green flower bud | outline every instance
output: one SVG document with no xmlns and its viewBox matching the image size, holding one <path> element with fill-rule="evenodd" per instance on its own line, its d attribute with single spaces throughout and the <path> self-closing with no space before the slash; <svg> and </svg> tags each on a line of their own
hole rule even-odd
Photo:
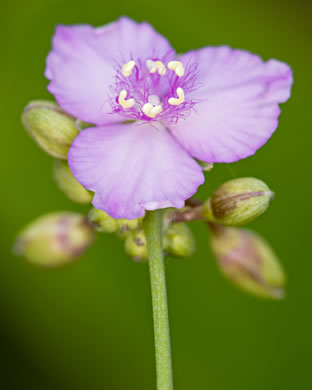
<svg viewBox="0 0 312 390">
<path fill-rule="evenodd" d="M 64 192 L 72 201 L 80 203 L 91 203 L 93 196 L 93 194 L 83 187 L 74 177 L 68 165 L 67 161 L 61 160 L 56 160 L 54 164 L 54 178 L 60 190 Z"/>
<path fill-rule="evenodd" d="M 100 232 L 110 233 L 117 232 L 119 228 L 117 220 L 111 217 L 105 212 L 101 210 L 94 208 L 93 208 L 89 211 L 88 218 L 88 219 L 90 223 L 95 229 L 96 230 Z"/>
<path fill-rule="evenodd" d="M 148 257 L 147 246 L 146 238 L 145 234 L 143 230 L 136 230 L 138 231 L 133 231 L 127 234 L 126 238 L 125 239 L 125 249 L 126 253 L 136 261 L 141 262 L 146 262 Z"/>
<path fill-rule="evenodd" d="M 22 116 L 22 122 L 25 128 L 32 138 L 49 154 L 54 157 L 62 159 L 67 159 L 67 153 L 73 141 L 77 135 L 78 131 L 75 125 L 75 118 L 72 117 L 64 111 L 55 103 L 47 101 L 34 101 L 27 105 Z"/>
<path fill-rule="evenodd" d="M 104 211 L 93 208 L 90 211 L 88 217 L 90 222 L 94 227 L 97 231 L 101 232 L 112 233 L 117 232 L 123 234 L 123 233 L 137 229 L 141 225 L 142 218 L 132 220 L 122 219 L 115 219 L 111 217 Z"/>
<path fill-rule="evenodd" d="M 80 131 L 84 130 L 88 128 L 94 127 L 94 124 L 91 124 L 87 122 L 82 121 L 78 119 L 76 119 L 75 124 L 77 129 Z"/>
<path fill-rule="evenodd" d="M 25 256 L 30 262 L 41 266 L 50 267 L 58 266 L 70 263 L 85 251 L 91 244 L 94 238 L 94 232 L 92 228 L 88 223 L 86 217 L 79 214 L 68 212 L 59 212 L 45 215 L 37 219 L 27 226 L 25 228 L 18 237 L 14 246 L 14 250 L 16 254 Z"/>
<path fill-rule="evenodd" d="M 206 172 L 210 172 L 213 168 L 213 163 L 204 162 L 204 161 L 197 160 L 198 164 L 201 166 L 202 170 Z"/>
<path fill-rule="evenodd" d="M 175 256 L 181 257 L 185 257 L 190 256 L 194 253 L 195 247 L 195 241 L 191 231 L 186 224 L 182 223 L 172 223 L 168 229 L 166 236 L 168 237 L 167 249 L 169 253 Z"/>
<path fill-rule="evenodd" d="M 243 225 L 253 220 L 264 212 L 268 207 L 273 196 L 273 192 L 268 187 L 265 183 L 260 180 L 253 178 L 239 178 L 224 183 L 203 206 L 202 211 L 203 216 L 209 221 L 230 226 L 238 226 Z"/>
<path fill-rule="evenodd" d="M 129 220 L 125 219 L 117 219 L 119 230 L 120 233 L 125 233 L 138 229 L 142 222 L 142 218 L 138 218 L 138 219 Z"/>
<path fill-rule="evenodd" d="M 219 267 L 226 277 L 234 284 L 243 290 L 251 294 L 264 298 L 280 299 L 284 297 L 284 292 L 283 288 L 286 282 L 286 277 L 282 267 L 273 251 L 267 243 L 258 235 L 250 231 L 226 227 L 212 224 L 213 231 L 212 238 L 212 248 L 218 261 Z"/>
</svg>

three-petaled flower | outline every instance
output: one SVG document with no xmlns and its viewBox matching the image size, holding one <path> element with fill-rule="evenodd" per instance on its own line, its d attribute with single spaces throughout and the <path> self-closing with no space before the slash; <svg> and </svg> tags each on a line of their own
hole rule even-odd
<svg viewBox="0 0 312 390">
<path fill-rule="evenodd" d="M 131 219 L 143 216 L 146 210 L 169 207 L 182 208 L 185 200 L 194 194 L 204 180 L 202 169 L 194 159 L 209 162 L 233 162 L 251 155 L 267 141 L 277 127 L 280 110 L 278 104 L 284 102 L 289 98 L 293 75 L 287 64 L 274 60 L 264 61 L 257 56 L 242 50 L 234 50 L 228 47 L 207 47 L 178 56 L 164 37 L 159 34 L 147 23 L 139 24 L 124 17 L 117 21 L 99 29 L 87 25 L 69 26 L 58 26 L 53 41 L 53 48 L 47 59 L 46 77 L 51 80 L 48 88 L 62 108 L 72 115 L 95 126 L 82 131 L 74 141 L 68 155 L 69 165 L 76 179 L 86 188 L 95 192 L 93 203 L 96 208 L 104 210 L 113 217 Z"/>
</svg>

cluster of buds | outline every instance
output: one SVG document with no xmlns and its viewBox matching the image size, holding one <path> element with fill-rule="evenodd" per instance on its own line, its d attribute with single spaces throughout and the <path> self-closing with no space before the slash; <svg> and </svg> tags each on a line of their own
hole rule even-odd
<svg viewBox="0 0 312 390">
<path fill-rule="evenodd" d="M 284 288 L 286 277 L 280 262 L 268 244 L 257 234 L 239 227 L 252 221 L 265 212 L 269 205 L 274 195 L 267 185 L 259 179 L 251 178 L 237 178 L 229 181 L 220 186 L 207 201 L 203 203 L 191 199 L 187 202 L 190 206 L 182 211 L 176 211 L 171 216 L 172 220 L 179 221 L 186 221 L 199 220 L 204 221 L 211 231 L 211 248 L 217 260 L 218 265 L 223 274 L 236 286 L 253 295 L 264 298 L 281 299 L 284 295 Z"/>
<path fill-rule="evenodd" d="M 143 225 L 143 218 L 133 219 L 135 220 L 119 219 L 115 219 L 111 217 L 103 211 L 94 208 L 88 213 L 89 222 L 97 231 L 107 233 L 115 233 L 123 240 L 126 253 L 136 261 L 139 262 L 147 262 L 147 245 Z M 164 252 L 177 257 L 188 257 L 192 255 L 195 249 L 194 239 L 191 231 L 185 223 L 176 223 L 167 218 L 171 211 L 166 211 L 163 216 L 163 246 Z"/>
<path fill-rule="evenodd" d="M 239 228 L 260 216 L 268 207 L 274 194 L 262 180 L 252 178 L 239 178 L 227 182 L 217 189 L 209 199 L 204 203 L 192 198 L 187 201 L 184 210 L 166 209 L 163 214 L 163 246 L 164 252 L 176 257 L 190 257 L 195 251 L 195 241 L 187 222 L 192 221 L 202 221 L 211 230 L 211 247 L 222 273 L 238 287 L 256 296 L 277 299 L 283 297 L 285 274 L 276 256 L 266 242 L 256 234 Z M 142 218 L 131 220 L 113 218 L 103 211 L 92 208 L 86 216 L 70 212 L 62 212 L 45 215 L 34 221 L 21 232 L 16 241 L 14 248 L 16 254 L 23 255 L 32 263 L 48 267 L 58 266 L 72 262 L 92 244 L 96 232 L 116 234 L 124 243 L 125 252 L 137 262 L 147 262 L 147 247 Z M 37 101 L 29 104 L 25 109 L 22 120 L 27 131 L 48 154 L 55 158 L 54 167 L 54 178 L 59 188 L 74 202 L 91 204 L 93 193 L 87 190 L 74 178 L 67 162 L 67 153 L 77 133 L 89 125 L 81 122 L 66 113 L 54 102 Z M 202 169 L 208 171 L 212 169 L 212 164 L 205 164 Z"/>
</svg>

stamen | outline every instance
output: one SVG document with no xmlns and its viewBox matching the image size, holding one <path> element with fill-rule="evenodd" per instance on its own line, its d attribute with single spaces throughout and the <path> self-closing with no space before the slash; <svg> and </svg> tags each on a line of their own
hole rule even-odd
<svg viewBox="0 0 312 390">
<path fill-rule="evenodd" d="M 163 111 L 162 106 L 160 105 L 154 106 L 150 103 L 145 103 L 142 109 L 145 115 L 151 118 L 153 118 L 161 112 Z"/>
<path fill-rule="evenodd" d="M 183 76 L 185 72 L 183 64 L 179 61 L 170 61 L 168 64 L 168 68 L 171 70 L 175 71 L 175 72 L 179 78 Z"/>
<path fill-rule="evenodd" d="M 177 106 L 184 102 L 184 93 L 183 89 L 179 87 L 176 91 L 178 96 L 178 98 L 176 98 L 172 97 L 168 99 L 168 103 L 171 105 Z"/>
<path fill-rule="evenodd" d="M 150 71 L 150 73 L 154 73 L 158 70 L 159 75 L 164 76 L 166 73 L 166 68 L 162 61 L 156 60 L 158 61 L 147 60 L 146 63 L 147 67 Z"/>
<path fill-rule="evenodd" d="M 132 71 L 135 65 L 135 62 L 132 60 L 122 66 L 122 73 L 124 77 L 129 77 L 132 73 Z"/>
<path fill-rule="evenodd" d="M 156 63 L 155 62 L 151 60 L 147 60 L 146 63 L 147 68 L 150 70 L 150 73 L 155 73 L 157 69 Z"/>
<path fill-rule="evenodd" d="M 123 108 L 128 109 L 133 107 L 136 103 L 134 99 L 132 98 L 126 100 L 127 92 L 126 90 L 122 90 L 119 95 L 118 100 L 119 103 Z"/>
</svg>

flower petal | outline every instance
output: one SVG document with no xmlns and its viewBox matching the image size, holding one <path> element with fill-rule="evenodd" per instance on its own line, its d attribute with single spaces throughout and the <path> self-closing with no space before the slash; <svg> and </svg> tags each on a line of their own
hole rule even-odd
<svg viewBox="0 0 312 390">
<path fill-rule="evenodd" d="M 172 50 L 167 40 L 159 34 L 147 23 L 139 24 L 127 18 L 122 18 L 116 22 L 100 28 L 94 28 L 88 25 L 70 26 L 58 26 L 53 39 L 53 47 L 47 59 L 46 77 L 52 81 L 47 88 L 55 97 L 64 110 L 84 121 L 96 124 L 105 124 L 114 122 L 120 119 L 117 115 L 113 114 L 110 99 L 115 97 L 110 95 L 110 86 L 115 84 L 114 80 L 116 65 L 120 66 L 132 58 L 149 55 L 153 56 L 162 55 Z"/>
<path fill-rule="evenodd" d="M 198 62 L 198 88 L 189 94 L 189 98 L 198 102 L 195 106 L 195 111 L 183 121 L 180 121 L 170 129 L 179 142 L 188 150 L 191 155 L 203 161 L 214 162 L 232 162 L 251 155 L 268 140 L 278 125 L 278 117 L 280 113 L 278 104 L 284 102 L 289 98 L 292 81 L 292 73 L 288 65 L 274 60 L 263 62 L 261 58 L 241 50 L 233 50 L 228 47 L 221 47 L 217 48 L 205 48 L 201 50 L 189 52 L 180 58 L 183 63 Z"/>
<path fill-rule="evenodd" d="M 96 208 L 106 211 L 111 217 L 132 219 L 143 216 L 146 210 L 151 210 L 169 207 L 175 207 L 180 208 L 184 206 L 184 201 L 195 193 L 199 185 L 203 183 L 204 179 L 201 168 L 175 140 L 168 131 L 161 127 L 156 128 L 148 124 L 138 124 L 134 123 L 125 125 L 118 124 L 105 127 L 90 128 L 81 132 L 75 140 L 69 152 L 68 158 L 70 167 L 77 180 L 88 189 L 95 192 L 93 203 Z"/>
<path fill-rule="evenodd" d="M 72 27 L 58 26 L 53 41 L 53 48 L 47 59 L 47 66 L 45 75 L 52 81 L 47 88 L 55 97 L 58 102 L 63 109 L 74 116 L 84 121 L 96 124 L 110 122 L 119 119 L 118 116 L 111 114 L 112 109 L 109 101 L 108 90 L 109 86 L 114 82 L 114 69 L 101 55 L 97 48 L 94 30 L 91 26 L 82 26 Z"/>
<path fill-rule="evenodd" d="M 128 62 L 131 59 L 137 59 L 148 56 L 160 58 L 173 49 L 167 39 L 156 31 L 154 29 L 151 25 L 145 22 L 141 23 L 138 23 L 131 19 L 126 17 L 122 17 L 117 21 L 96 29 L 94 29 L 105 47 L 103 51 L 107 58 L 116 61 Z"/>
</svg>

